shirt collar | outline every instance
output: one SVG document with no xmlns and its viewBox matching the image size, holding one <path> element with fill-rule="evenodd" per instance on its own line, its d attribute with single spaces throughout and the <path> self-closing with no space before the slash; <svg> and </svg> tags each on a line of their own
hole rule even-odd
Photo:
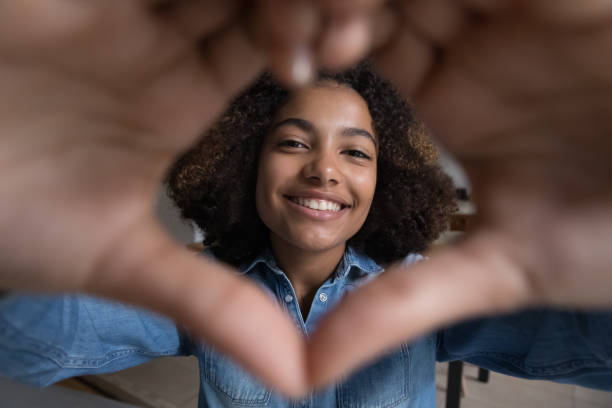
<svg viewBox="0 0 612 408">
<path fill-rule="evenodd" d="M 282 270 L 278 266 L 274 257 L 270 249 L 267 248 L 251 261 L 240 265 L 239 269 L 239 273 L 243 275 L 249 274 L 258 264 L 262 264 L 266 265 L 269 269 L 278 274 L 283 274 Z"/>
<path fill-rule="evenodd" d="M 359 278 L 370 275 L 375 275 L 382 272 L 383 268 L 379 266 L 376 262 L 366 255 L 358 252 L 348 245 L 334 274 L 333 279 Z M 284 274 L 277 264 L 271 250 L 267 247 L 263 252 L 251 261 L 240 266 L 239 273 L 245 275 L 249 274 L 258 264 L 263 264 L 276 274 Z"/>
</svg>

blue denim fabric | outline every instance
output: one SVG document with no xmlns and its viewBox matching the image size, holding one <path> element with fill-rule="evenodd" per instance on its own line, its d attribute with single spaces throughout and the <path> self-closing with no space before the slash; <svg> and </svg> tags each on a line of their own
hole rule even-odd
<svg viewBox="0 0 612 408">
<path fill-rule="evenodd" d="M 612 391 L 612 315 L 605 313 L 580 314 L 567 312 L 535 311 L 465 323 L 401 346 L 338 383 L 298 401 L 290 401 L 264 386 L 228 358 L 208 345 L 192 341 L 178 330 L 172 322 L 148 312 L 116 303 L 85 296 L 11 296 L 0 300 L 0 374 L 40 386 L 44 386 L 71 376 L 112 372 L 142 363 L 158 356 L 194 354 L 198 358 L 200 369 L 200 386 L 199 407 L 394 407 L 435 408 L 435 360 L 464 360 L 511 375 L 575 383 Z M 383 270 L 369 258 L 348 248 L 334 274 L 318 289 L 306 321 L 302 318 L 293 288 L 268 251 L 240 270 L 259 284 L 282 304 L 305 335 L 311 334 L 320 318 L 337 303 L 346 292 L 352 290 L 378 275 Z M 404 263 L 411 263 L 423 259 L 417 255 L 409 255 Z"/>
</svg>

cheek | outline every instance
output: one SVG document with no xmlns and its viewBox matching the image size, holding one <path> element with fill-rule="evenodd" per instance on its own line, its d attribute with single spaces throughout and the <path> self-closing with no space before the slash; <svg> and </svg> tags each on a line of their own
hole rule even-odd
<svg viewBox="0 0 612 408">
<path fill-rule="evenodd" d="M 271 185 L 270 177 L 274 174 L 270 172 L 269 166 L 263 165 L 258 166 L 258 173 L 256 185 L 256 208 L 259 216 L 263 222 L 267 225 L 271 211 L 269 190 Z"/>
<path fill-rule="evenodd" d="M 355 188 L 357 192 L 361 204 L 366 214 L 368 213 L 375 193 L 377 179 L 376 175 L 376 171 L 368 171 L 360 175 L 355 181 Z"/>
<path fill-rule="evenodd" d="M 276 212 L 274 209 L 278 204 L 275 200 L 279 200 L 275 193 L 284 182 L 289 172 L 285 163 L 272 155 L 267 155 L 262 158 L 258 167 L 258 174 L 256 186 L 256 207 L 259 215 L 263 222 L 270 228 L 269 224 L 273 219 Z"/>
</svg>

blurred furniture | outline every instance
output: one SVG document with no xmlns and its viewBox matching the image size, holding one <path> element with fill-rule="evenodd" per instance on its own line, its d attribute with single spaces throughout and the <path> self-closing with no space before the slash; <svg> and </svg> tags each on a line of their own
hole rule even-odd
<svg viewBox="0 0 612 408">
<path fill-rule="evenodd" d="M 463 367 L 464 363 L 461 361 L 454 361 L 449 363 L 448 376 L 447 381 L 446 404 L 446 408 L 460 408 L 461 398 L 464 393 L 463 378 Z M 480 368 L 479 367 L 477 380 L 484 383 L 488 383 L 490 374 L 488 370 Z"/>
<path fill-rule="evenodd" d="M 6 378 L 0 377 L 0 406 L 3 408 L 35 408 L 39 407 L 52 408 L 78 407 L 89 408 L 136 408 L 136 406 L 123 403 L 114 400 L 64 387 L 54 386 L 43 389 L 35 388 L 30 386 L 15 382 Z"/>
<path fill-rule="evenodd" d="M 476 208 L 470 201 L 469 192 L 465 189 L 457 189 L 457 200 L 458 212 L 451 217 L 449 228 L 451 237 L 455 234 L 461 235 L 467 231 L 474 223 Z M 448 377 L 447 381 L 446 408 L 459 408 L 462 394 L 464 390 L 462 379 L 463 379 L 463 362 L 459 361 L 454 361 L 449 363 Z M 478 381 L 486 383 L 489 381 L 489 371 L 485 369 L 479 368 L 478 375 Z M 443 244 L 447 242 L 440 242 Z"/>
</svg>

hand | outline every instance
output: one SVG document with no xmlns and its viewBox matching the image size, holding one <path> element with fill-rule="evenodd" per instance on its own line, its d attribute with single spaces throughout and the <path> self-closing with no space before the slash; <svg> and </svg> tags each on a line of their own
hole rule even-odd
<svg viewBox="0 0 612 408">
<path fill-rule="evenodd" d="M 394 267 L 379 279 L 348 296 L 321 324 L 309 343 L 310 379 L 320 385 L 358 366 L 388 348 L 457 320 L 538 305 L 586 308 L 612 308 L 612 253 L 609 249 L 612 235 L 612 138 L 612 51 L 612 1 L 580 1 L 485 1 L 419 0 L 396 2 L 402 17 L 393 30 L 390 18 L 399 16 L 379 7 L 379 1 L 363 0 L 361 16 L 353 8 L 350 20 L 369 24 L 378 65 L 410 98 L 439 141 L 462 162 L 472 181 L 478 212 L 477 226 L 461 243 L 430 253 L 431 259 L 411 268 Z M 333 12 L 345 13 L 340 4 Z"/>
<path fill-rule="evenodd" d="M 233 95 L 260 73 L 267 61 L 245 34 L 243 10 L 237 1 L 187 1 L 115 0 L 91 1 L 42 0 L 4 0 L 0 5 L 0 171 L 3 177 L 0 186 L 0 257 L 2 264 L 0 288 L 45 291 L 82 291 L 144 306 L 174 318 L 199 337 L 223 349 L 270 385 L 293 396 L 305 389 L 303 339 L 286 315 L 253 285 L 234 276 L 231 269 L 193 255 L 173 242 L 155 221 L 152 204 L 162 176 L 178 154 L 190 146 L 223 109 Z"/>
</svg>

